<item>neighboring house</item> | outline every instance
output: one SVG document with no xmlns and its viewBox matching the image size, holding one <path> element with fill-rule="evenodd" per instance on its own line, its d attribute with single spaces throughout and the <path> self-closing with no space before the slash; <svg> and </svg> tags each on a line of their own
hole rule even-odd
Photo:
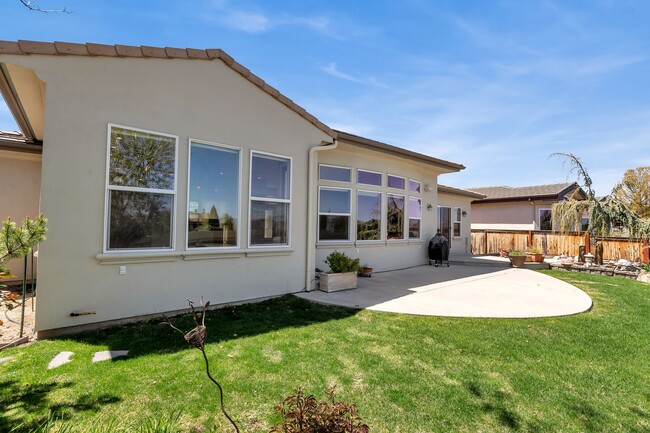
<svg viewBox="0 0 650 433">
<path fill-rule="evenodd" d="M 427 241 L 436 231 L 438 198 L 437 176 L 462 170 L 464 166 L 329 128 L 220 50 L 208 50 L 80 44 L 0 41 L 0 88 L 25 137 L 13 150 L 0 152 L 0 165 L 15 167 L 29 151 L 30 168 L 14 173 L 16 185 L 39 185 L 40 209 L 48 219 L 48 240 L 40 245 L 36 329 L 43 336 L 136 319 L 183 308 L 185 299 L 205 296 L 215 304 L 232 303 L 315 289 L 316 268 L 326 269 L 323 259 L 333 250 L 344 251 L 381 271 L 426 264 Z M 35 190 L 23 197 L 20 189 L 8 189 L 2 203 L 27 201 L 25 209 L 3 207 L 1 212 L 26 212 L 35 216 Z M 0 170 L 0 182 L 5 185 L 7 174 Z"/>
<path fill-rule="evenodd" d="M 515 230 L 552 230 L 551 210 L 552 204 L 572 198 L 580 200 L 586 199 L 586 194 L 578 184 L 574 182 L 520 187 L 501 186 L 468 188 L 473 191 L 485 195 L 485 198 L 472 201 L 472 229 Z"/>
<path fill-rule="evenodd" d="M 473 200 L 484 198 L 485 195 L 469 190 L 438 184 L 438 224 L 437 229 L 450 241 L 451 251 L 452 254 L 462 254 L 467 255 L 471 254 L 471 234 L 472 208 L 471 204 Z"/>
</svg>

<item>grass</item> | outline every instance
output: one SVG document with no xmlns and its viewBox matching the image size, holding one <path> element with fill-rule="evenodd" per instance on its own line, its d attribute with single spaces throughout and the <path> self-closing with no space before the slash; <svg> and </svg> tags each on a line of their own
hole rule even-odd
<svg viewBox="0 0 650 433">
<path fill-rule="evenodd" d="M 272 407 L 298 386 L 322 399 L 325 387 L 337 383 L 337 397 L 355 403 L 372 432 L 646 432 L 650 431 L 650 343 L 650 288 L 647 284 L 622 279 L 557 271 L 544 272 L 583 288 L 594 300 L 594 308 L 588 313 L 569 317 L 526 320 L 437 318 L 359 311 L 315 305 L 290 296 L 257 304 L 234 307 L 208 313 L 208 351 L 213 371 L 225 386 L 227 407 L 244 432 L 265 432 L 276 420 Z M 56 426 L 76 426 L 81 432 L 102 425 L 134 427 L 178 414 L 173 429 L 159 430 L 184 432 L 231 431 L 223 417 L 217 412 L 215 388 L 205 378 L 200 351 L 188 347 L 177 334 L 152 322 L 81 335 L 69 339 L 49 340 L 1 353 L 14 358 L 0 367 L 0 431 L 29 432 L 54 414 Z M 92 365 L 93 351 L 130 349 L 130 357 Z M 73 362 L 49 371 L 46 364 L 60 351 L 74 351 Z M 188 316 L 173 321 L 182 329 L 194 327 Z"/>
</svg>

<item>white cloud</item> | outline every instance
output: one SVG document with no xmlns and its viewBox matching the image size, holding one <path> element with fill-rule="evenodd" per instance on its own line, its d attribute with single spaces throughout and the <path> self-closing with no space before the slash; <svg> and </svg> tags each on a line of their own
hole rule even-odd
<svg viewBox="0 0 650 433">
<path fill-rule="evenodd" d="M 272 28 L 274 25 L 268 17 L 262 14 L 256 13 L 249 13 L 241 11 L 232 11 L 223 19 L 223 23 L 230 28 L 250 33 L 257 33 L 266 31 Z"/>
<path fill-rule="evenodd" d="M 321 68 L 322 71 L 334 77 L 353 82 L 381 88 L 389 88 L 374 77 L 359 78 L 347 73 L 340 71 L 335 63 L 332 62 L 325 66 Z"/>
</svg>

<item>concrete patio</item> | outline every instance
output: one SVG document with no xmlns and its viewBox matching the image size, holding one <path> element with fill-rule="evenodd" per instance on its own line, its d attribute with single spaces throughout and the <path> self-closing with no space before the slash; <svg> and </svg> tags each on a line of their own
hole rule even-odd
<svg viewBox="0 0 650 433">
<path fill-rule="evenodd" d="M 408 314 L 457 317 L 517 318 L 551 317 L 577 314 L 590 310 L 593 301 L 587 294 L 574 286 L 549 276 L 531 270 L 505 267 L 503 262 L 490 260 L 483 262 L 476 258 L 468 261 L 452 260 L 450 267 L 421 266 L 397 271 L 374 273 L 371 278 L 358 278 L 358 289 L 329 293 L 317 291 L 298 293 L 299 297 L 321 303 L 363 309 Z"/>
</svg>

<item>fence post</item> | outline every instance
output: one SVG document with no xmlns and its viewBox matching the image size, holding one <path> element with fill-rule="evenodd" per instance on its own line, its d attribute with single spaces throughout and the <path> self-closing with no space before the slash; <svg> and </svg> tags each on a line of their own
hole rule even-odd
<svg viewBox="0 0 650 433">
<path fill-rule="evenodd" d="M 585 232 L 584 240 L 585 246 L 585 252 L 586 254 L 590 254 L 590 236 L 589 232 Z"/>
<path fill-rule="evenodd" d="M 532 248 L 533 246 L 533 235 L 532 231 L 529 230 L 528 233 L 528 248 Z"/>
<path fill-rule="evenodd" d="M 647 264 L 650 262 L 650 251 L 648 248 L 648 240 L 647 238 L 642 240 L 642 261 Z"/>
<path fill-rule="evenodd" d="M 484 254 L 488 254 L 488 237 L 487 230 L 485 230 L 484 233 Z"/>
</svg>

